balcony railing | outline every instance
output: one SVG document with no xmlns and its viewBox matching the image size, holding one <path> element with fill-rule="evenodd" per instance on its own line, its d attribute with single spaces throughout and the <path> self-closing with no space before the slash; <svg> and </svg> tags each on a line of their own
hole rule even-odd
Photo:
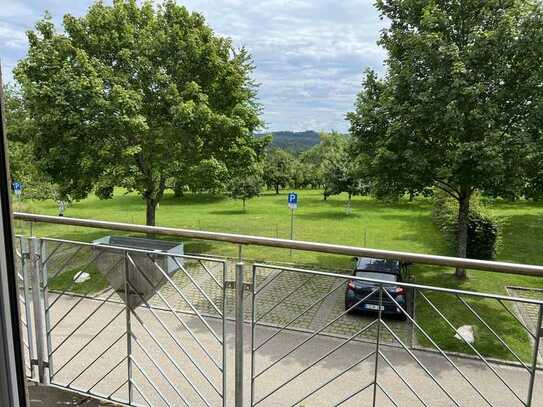
<svg viewBox="0 0 543 407">
<path fill-rule="evenodd" d="M 394 283 L 402 298 L 390 291 L 390 282 L 356 277 L 344 271 L 330 272 L 268 262 L 251 262 L 206 255 L 191 255 L 102 244 L 19 236 L 18 241 L 20 296 L 28 374 L 35 381 L 127 405 L 275 406 L 279 405 L 476 406 L 534 406 L 543 404 L 543 393 L 534 385 L 541 375 L 539 368 L 543 301 L 410 283 Z M 407 262 L 543 277 L 543 267 L 484 261 L 220 233 L 156 227 L 16 213 L 16 219 L 194 239 L 216 240 L 238 245 L 256 245 L 343 255 L 395 259 Z M 461 326 L 467 324 L 477 327 L 475 343 L 463 335 L 458 335 L 458 352 L 443 345 Z M 360 281 L 373 288 L 359 297 L 346 297 L 346 284 Z M 80 272 L 88 273 L 92 280 L 78 284 L 73 277 Z"/>
</svg>

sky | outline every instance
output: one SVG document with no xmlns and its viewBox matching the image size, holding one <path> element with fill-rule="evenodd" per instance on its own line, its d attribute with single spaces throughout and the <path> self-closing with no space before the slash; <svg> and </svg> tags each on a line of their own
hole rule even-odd
<svg viewBox="0 0 543 407">
<path fill-rule="evenodd" d="M 368 68 L 383 72 L 384 51 L 376 44 L 380 31 L 385 26 L 373 4 L 373 0 L 185 0 L 177 2 L 192 11 L 200 12 L 217 34 L 231 37 L 236 47 L 245 46 L 253 57 L 256 67 L 253 77 L 260 85 L 258 95 L 259 101 L 263 106 L 263 117 L 267 131 L 289 130 L 346 131 L 349 125 L 345 120 L 345 114 L 353 109 L 355 97 L 360 90 L 363 71 Z M 63 15 L 68 13 L 77 16 L 83 15 L 93 0 L 1 0 L 0 13 L 0 58 L 5 81 L 13 81 L 12 71 L 18 60 L 26 55 L 27 43 L 25 32 L 33 27 L 46 10 L 50 12 L 58 30 L 62 30 L 61 20 Z"/>
</svg>

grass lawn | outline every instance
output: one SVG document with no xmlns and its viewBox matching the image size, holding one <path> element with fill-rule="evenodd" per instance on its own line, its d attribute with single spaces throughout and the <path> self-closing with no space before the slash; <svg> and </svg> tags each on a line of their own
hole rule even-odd
<svg viewBox="0 0 543 407">
<path fill-rule="evenodd" d="M 109 284 L 98 269 L 95 264 L 89 264 L 83 270 L 90 275 L 90 279 L 81 283 L 73 283 L 74 276 L 82 270 L 81 268 L 77 268 L 70 270 L 68 270 L 50 279 L 48 285 L 50 290 L 61 292 L 65 291 L 75 293 L 82 294 L 95 293 L 103 290 L 107 288 Z"/>
<path fill-rule="evenodd" d="M 331 197 L 323 202 L 321 191 L 299 191 L 299 208 L 296 212 L 294 239 L 361 246 L 376 248 L 446 255 L 452 254 L 451 247 L 433 223 L 431 218 L 432 202 L 426 199 L 418 199 L 412 202 L 385 203 L 366 197 L 354 197 L 352 215 L 345 214 L 346 196 Z M 222 197 L 189 194 L 182 198 L 174 198 L 172 194 L 166 194 L 157 212 L 157 225 L 188 228 L 285 238 L 289 237 L 290 215 L 285 192 L 279 195 L 269 192 L 248 202 L 247 211 L 243 213 L 241 202 Z M 501 224 L 502 240 L 497 256 L 498 260 L 535 264 L 543 264 L 543 204 L 523 201 L 516 202 L 492 201 L 488 205 Z M 450 269 L 415 265 L 413 269 L 417 283 L 468 290 L 504 294 L 506 285 L 525 286 L 543 288 L 543 279 L 477 271 L 470 271 L 468 280 L 460 282 L 455 279 Z M 92 196 L 67 208 L 66 216 L 134 223 L 144 223 L 144 202 L 135 194 L 125 194 L 120 189 L 113 200 L 101 201 Z M 476 330 L 476 347 L 483 354 L 510 359 L 504 348 L 480 322 L 455 297 L 431 294 L 427 296 L 456 326 L 468 323 L 474 325 Z M 523 359 L 528 360 L 531 346 L 527 335 L 496 301 L 474 300 L 469 302 Z M 347 257 L 295 251 L 291 256 L 287 250 L 256 247 L 247 247 L 243 249 L 244 257 L 252 260 L 296 262 L 329 269 L 350 267 L 351 259 Z M 470 353 L 467 347 L 454 338 L 452 329 L 440 321 L 440 316 L 420 297 L 417 302 L 417 317 L 420 323 L 439 344 L 447 349 Z M 41 224 L 32 226 L 33 235 L 56 237 L 74 240 L 90 241 L 108 233 L 103 230 L 98 230 Z M 186 252 L 212 253 L 229 256 L 237 256 L 238 248 L 230 244 L 212 242 L 186 241 Z M 17 203 L 17 210 L 54 215 L 58 213 L 56 205 L 53 201 Z M 17 223 L 17 233 L 30 234 L 30 225 Z M 419 336 L 420 343 L 427 344 L 423 337 Z"/>
</svg>

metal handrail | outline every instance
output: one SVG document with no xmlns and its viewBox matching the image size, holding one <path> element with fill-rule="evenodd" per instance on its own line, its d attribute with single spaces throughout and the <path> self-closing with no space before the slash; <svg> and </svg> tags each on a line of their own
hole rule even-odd
<svg viewBox="0 0 543 407">
<path fill-rule="evenodd" d="M 543 276 L 543 266 L 481 260 L 405 252 L 363 248 L 351 246 L 272 238 L 257 236 L 165 227 L 149 226 L 116 222 L 44 215 L 19 212 L 14 212 L 14 218 L 23 221 L 85 227 L 169 236 L 181 237 L 206 240 L 227 242 L 242 245 L 253 245 L 332 254 L 390 259 L 413 263 L 427 264 L 439 266 L 455 267 L 504 273 L 537 276 Z"/>
</svg>

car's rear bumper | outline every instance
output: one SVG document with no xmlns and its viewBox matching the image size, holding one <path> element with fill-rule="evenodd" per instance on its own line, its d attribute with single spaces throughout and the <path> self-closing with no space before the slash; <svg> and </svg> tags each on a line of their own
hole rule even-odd
<svg viewBox="0 0 543 407">
<path fill-rule="evenodd" d="M 395 300 L 397 301 L 398 305 L 391 301 L 384 301 L 380 304 L 378 299 L 370 298 L 356 305 L 353 310 L 365 312 L 380 312 L 387 314 L 400 315 L 404 314 L 402 310 L 406 310 L 406 303 L 405 296 L 398 296 Z M 363 299 L 350 290 L 346 292 L 345 305 L 346 309 L 350 308 L 359 301 Z"/>
</svg>

